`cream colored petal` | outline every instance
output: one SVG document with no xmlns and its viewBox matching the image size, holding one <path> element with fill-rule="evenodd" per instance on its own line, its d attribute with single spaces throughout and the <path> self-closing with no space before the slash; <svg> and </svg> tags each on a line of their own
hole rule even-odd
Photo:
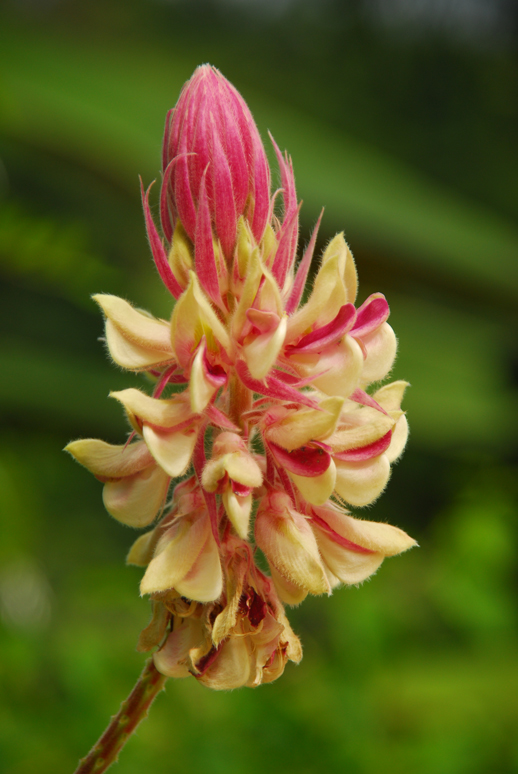
<svg viewBox="0 0 518 774">
<path fill-rule="evenodd" d="M 150 622 L 140 633 L 136 649 L 139 652 L 148 652 L 160 644 L 164 637 L 171 615 L 165 606 L 162 601 L 151 599 L 152 609 L 152 617 Z"/>
<path fill-rule="evenodd" d="M 247 321 L 246 312 L 251 308 L 257 293 L 263 273 L 263 269 L 259 255 L 259 251 L 256 247 L 252 252 L 249 259 L 244 286 L 237 306 L 233 316 L 231 325 L 233 337 L 238 340 Z"/>
<path fill-rule="evenodd" d="M 290 472 L 288 474 L 295 484 L 304 498 L 307 502 L 316 505 L 323 505 L 329 498 L 335 488 L 336 476 L 336 466 L 332 459 L 329 467 L 323 474 L 313 477 L 303 477 Z"/>
<path fill-rule="evenodd" d="M 189 573 L 205 546 L 210 529 L 210 524 L 207 516 L 203 516 L 193 521 L 189 519 L 183 519 L 162 536 L 155 551 L 155 556 L 149 564 L 140 586 L 141 595 L 155 593 L 177 587 L 178 583 Z"/>
<path fill-rule="evenodd" d="M 207 297 L 203 292 L 195 274 L 192 271 L 190 274 L 192 281 L 193 292 L 195 301 L 197 302 L 202 323 L 203 331 L 206 336 L 209 349 L 213 349 L 211 344 L 214 339 L 228 352 L 230 351 L 230 340 L 229 335 L 225 327 L 220 320 Z"/>
<path fill-rule="evenodd" d="M 281 319 L 277 328 L 273 333 L 270 332 L 259 335 L 249 344 L 243 348 L 244 355 L 250 372 L 253 378 L 261 380 L 267 375 L 276 361 L 279 354 L 283 347 L 287 328 L 288 318 L 284 315 Z"/>
<path fill-rule="evenodd" d="M 361 384 L 366 385 L 386 378 L 392 367 L 395 359 L 397 348 L 397 340 L 394 331 L 388 323 L 384 323 L 377 330 L 372 333 L 362 337 L 362 341 L 367 351 L 367 356 L 365 360 L 361 377 Z"/>
<path fill-rule="evenodd" d="M 198 681 L 215 690 L 231 690 L 243 686 L 248 682 L 251 671 L 251 656 L 248 643 L 248 638 L 231 636 L 222 646 L 214 662 L 203 675 L 197 676 Z"/>
<path fill-rule="evenodd" d="M 169 345 L 169 352 L 142 346 L 126 338 L 116 326 L 107 318 L 105 326 L 106 341 L 111 357 L 118 365 L 129 370 L 143 370 L 165 364 L 174 362 L 174 357 L 171 345 Z M 169 336 L 169 326 L 167 326 L 168 338 Z"/>
<path fill-rule="evenodd" d="M 322 376 L 314 379 L 313 384 L 316 388 L 329 395 L 336 395 L 344 397 L 351 395 L 358 386 L 361 377 L 363 378 L 365 368 L 363 354 L 359 345 L 352 337 L 347 335 L 339 342 L 331 346 L 321 354 L 318 363 L 314 369 L 314 373 L 325 371 Z"/>
<path fill-rule="evenodd" d="M 322 264 L 327 263 L 333 256 L 338 256 L 339 269 L 342 277 L 343 277 L 347 295 L 347 302 L 354 303 L 356 298 L 358 282 L 356 268 L 352 254 L 344 238 L 343 233 L 338 233 L 331 241 L 328 245 L 322 257 Z"/>
<path fill-rule="evenodd" d="M 266 556 L 270 565 L 274 565 L 280 574 L 284 575 L 289 582 L 301 587 L 314 594 L 329 593 L 329 588 L 318 550 L 317 544 L 311 528 L 303 516 L 293 511 L 284 515 L 278 515 L 272 511 L 260 509 L 256 517 L 255 528 L 256 543 Z"/>
<path fill-rule="evenodd" d="M 180 221 L 178 221 L 176 225 L 171 244 L 171 248 L 168 256 L 168 260 L 174 275 L 181 287 L 184 288 L 188 285 L 189 277 L 189 272 L 193 267 L 193 261 L 191 253 L 191 243 Z"/>
<path fill-rule="evenodd" d="M 169 326 L 165 321 L 158 320 L 137 310 L 126 301 L 113 295 L 98 294 L 92 297 L 101 307 L 106 317 L 125 339 L 141 348 L 158 351 L 170 357 L 172 356 Z"/>
<path fill-rule="evenodd" d="M 237 533 L 243 540 L 247 540 L 248 536 L 250 517 L 252 505 L 252 494 L 242 497 L 235 494 L 229 484 L 223 493 L 222 500 L 227 514 Z"/>
<path fill-rule="evenodd" d="M 143 429 L 143 435 L 149 449 L 156 461 L 167 474 L 174 478 L 183 475 L 189 467 L 197 438 L 197 432 L 190 430 L 182 432 L 175 431 L 169 432 L 156 430 L 146 424 Z"/>
<path fill-rule="evenodd" d="M 217 600 L 221 596 L 223 585 L 223 579 L 219 549 L 210 530 L 202 550 L 193 566 L 187 574 L 174 585 L 180 595 L 201 602 L 209 602 Z"/>
<path fill-rule="evenodd" d="M 127 564 L 141 567 L 145 567 L 149 564 L 153 557 L 156 545 L 159 538 L 159 532 L 156 528 L 142 535 L 135 541 L 130 550 L 126 559 Z"/>
<path fill-rule="evenodd" d="M 103 478 L 120 478 L 132 475 L 153 464 L 153 459 L 145 443 L 141 441 L 135 443 L 123 445 L 112 445 L 97 439 L 83 439 L 69 443 L 65 448 L 76 460 L 96 476 Z"/>
<path fill-rule="evenodd" d="M 340 270 L 340 256 L 335 254 L 325 263 L 321 267 L 317 275 L 312 292 L 306 304 L 289 318 L 286 340 L 287 343 L 294 341 L 309 330 L 311 326 L 320 327 L 332 321 L 337 315 L 339 310 L 347 301 L 346 292 Z"/>
<path fill-rule="evenodd" d="M 292 451 L 305 445 L 313 440 L 321 440 L 334 432 L 344 402 L 342 398 L 336 397 L 329 397 L 320 401 L 319 406 L 320 410 L 310 409 L 302 409 L 288 414 L 282 419 L 268 427 L 267 432 L 269 440 L 287 450 Z"/>
<path fill-rule="evenodd" d="M 381 493 L 385 487 L 390 476 L 390 464 L 386 454 L 382 454 L 378 457 L 359 462 L 348 462 L 336 461 L 336 479 L 335 490 L 344 501 L 355 506 L 363 506 L 372 503 Z"/>
<path fill-rule="evenodd" d="M 371 407 L 360 407 L 356 404 L 358 409 L 342 414 L 337 431 L 325 441 L 337 452 L 358 448 L 373 443 L 381 438 L 394 427 L 394 419 Z"/>
<path fill-rule="evenodd" d="M 200 647 L 205 639 L 201 621 L 199 619 L 187 618 L 170 633 L 162 648 L 153 655 L 155 665 L 159 672 L 167 677 L 178 678 L 187 677 L 190 673 L 190 652 L 193 648 Z"/>
<path fill-rule="evenodd" d="M 225 468 L 228 473 L 229 477 L 243 486 L 255 488 L 261 485 L 262 481 L 262 473 L 257 463 L 251 454 L 238 451 L 225 455 L 223 459 Z"/>
<path fill-rule="evenodd" d="M 103 490 L 103 501 L 107 511 L 119 521 L 129 526 L 140 528 L 147 526 L 154 520 L 164 505 L 168 489 L 170 478 L 162 469 L 154 465 L 134 475 L 120 480 L 106 483 Z"/>
<path fill-rule="evenodd" d="M 299 605 L 306 597 L 308 593 L 307 589 L 300 587 L 290 581 L 279 572 L 278 572 L 272 563 L 270 566 L 270 573 L 279 597 L 285 604 L 292 605 Z"/>
<path fill-rule="evenodd" d="M 188 394 L 184 393 L 177 395 L 169 399 L 159 399 L 153 398 L 134 388 L 129 388 L 124 390 L 110 393 L 110 397 L 114 398 L 122 404 L 130 416 L 138 417 L 143 422 L 147 422 L 157 427 L 164 428 L 171 428 L 189 419 L 192 414 Z"/>
<path fill-rule="evenodd" d="M 313 527 L 324 564 L 328 566 L 332 573 L 340 582 L 348 584 L 356 584 L 362 582 L 376 571 L 383 561 L 384 555 L 380 553 L 359 553 L 346 549 L 335 542 L 324 531 Z"/>
<path fill-rule="evenodd" d="M 206 376 L 204 360 L 205 350 L 204 346 L 199 346 L 191 368 L 191 372 L 189 386 L 190 401 L 192 413 L 201 414 L 210 402 L 214 394 L 219 388 L 211 383 Z"/>
<path fill-rule="evenodd" d="M 397 380 L 382 387 L 373 394 L 373 397 L 387 412 L 399 410 L 407 387 L 410 386 L 408 382 L 401 380 Z"/>
<path fill-rule="evenodd" d="M 381 553 L 385 556 L 393 556 L 405 551 L 417 545 L 416 541 L 399 528 L 382 522 L 376 522 L 355 518 L 346 513 L 326 508 L 315 508 L 316 513 L 328 523 L 335 532 L 354 543 L 367 549 Z"/>
<path fill-rule="evenodd" d="M 390 445 L 385 453 L 390 463 L 392 463 L 398 459 L 403 452 L 407 442 L 409 429 L 408 428 L 408 423 L 405 415 L 402 415 L 396 424 L 393 432 Z"/>
</svg>

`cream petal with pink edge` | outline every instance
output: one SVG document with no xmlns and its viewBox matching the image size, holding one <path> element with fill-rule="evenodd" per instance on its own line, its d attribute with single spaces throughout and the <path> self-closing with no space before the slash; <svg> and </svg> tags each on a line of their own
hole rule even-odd
<svg viewBox="0 0 518 774">
<path fill-rule="evenodd" d="M 233 480 L 247 487 L 255 488 L 261 485 L 262 481 L 262 473 L 257 463 L 254 459 L 251 454 L 245 451 L 237 451 L 224 454 L 220 457 L 216 457 L 208 461 L 203 471 L 202 478 L 202 483 L 205 489 L 210 492 L 216 491 L 220 480 L 227 474 Z"/>
<path fill-rule="evenodd" d="M 332 459 L 326 471 L 318 476 L 310 477 L 306 477 L 295 474 L 289 471 L 288 474 L 306 501 L 314 505 L 322 505 L 328 500 L 335 488 L 337 474 L 335 464 Z"/>
<path fill-rule="evenodd" d="M 385 557 L 396 555 L 417 545 L 415 541 L 399 528 L 386 524 L 356 519 L 343 512 L 323 508 L 314 510 L 323 520 L 324 524 L 313 523 L 313 527 L 324 563 L 329 567 L 332 573 L 344 583 L 349 584 L 360 583 L 376 571 Z M 336 533 L 336 537 L 324 528 L 326 523 Z M 343 539 L 340 545 L 339 538 Z"/>
<path fill-rule="evenodd" d="M 250 677 L 252 660 L 247 637 L 231 637 L 223 643 L 215 660 L 202 675 L 197 675 L 197 679 L 206 686 L 216 690 L 231 690 L 246 685 Z"/>
<path fill-rule="evenodd" d="M 135 443 L 123 445 L 112 445 L 97 439 L 82 439 L 70 443 L 65 447 L 65 451 L 69 452 L 75 459 L 97 477 L 104 478 L 121 478 L 132 475 L 153 464 L 153 459 L 145 443 L 141 441 Z"/>
<path fill-rule="evenodd" d="M 270 566 L 270 573 L 279 597 L 285 604 L 294 605 L 298 605 L 306 598 L 308 593 L 307 589 L 301 587 L 290 581 L 279 572 L 278 572 L 272 563 Z"/>
<path fill-rule="evenodd" d="M 210 531 L 200 554 L 190 571 L 180 580 L 176 583 L 175 588 L 181 596 L 201 602 L 210 602 L 216 600 L 221 596 L 223 585 L 223 578 L 219 550 L 211 531 Z"/>
<path fill-rule="evenodd" d="M 130 526 L 138 528 L 148 526 L 163 508 L 168 490 L 170 478 L 160 467 L 153 465 L 136 474 L 119 480 L 106 483 L 103 490 L 103 502 L 108 512 L 119 521 Z"/>
<path fill-rule="evenodd" d="M 252 493 L 245 496 L 240 496 L 234 493 L 230 485 L 228 485 L 222 495 L 222 501 L 226 512 L 238 535 L 245 541 L 248 537 L 250 517 L 252 506 Z"/>
<path fill-rule="evenodd" d="M 169 634 L 163 646 L 153 656 L 156 667 L 161 674 L 173 678 L 183 678 L 191 674 L 190 650 L 198 648 L 205 639 L 201 620 L 190 617 L 186 619 Z"/>
<path fill-rule="evenodd" d="M 330 445 L 334 452 L 339 452 L 362 447 L 372 444 L 384 436 L 394 427 L 395 423 L 393 418 L 371 407 L 361 407 L 356 403 L 353 409 L 342 412 L 336 431 L 326 439 L 326 443 Z"/>
<path fill-rule="evenodd" d="M 144 425 L 143 436 L 155 460 L 168 475 L 174 478 L 183 475 L 189 466 L 197 439 L 197 431 L 191 429 L 184 431 L 166 431 L 156 430 L 148 425 Z"/>
<path fill-rule="evenodd" d="M 269 563 L 274 565 L 278 572 L 290 581 L 314 594 L 330 593 L 314 535 L 306 519 L 302 515 L 291 509 L 291 500 L 285 493 L 276 493 L 270 499 L 271 507 L 263 501 L 256 516 L 255 527 L 256 543 L 266 556 Z"/>
<path fill-rule="evenodd" d="M 335 255 L 322 265 L 316 277 L 313 290 L 306 304 L 289 318 L 286 342 L 291 343 L 307 332 L 312 326 L 321 327 L 334 319 L 343 305 L 347 302 L 347 295 L 340 272 L 340 259 L 339 255 Z"/>
<path fill-rule="evenodd" d="M 268 426 L 267 435 L 270 440 L 287 450 L 292 451 L 305 445 L 311 441 L 322 439 L 333 433 L 338 422 L 344 401 L 339 397 L 328 397 L 320 401 L 318 410 L 305 408 L 289 413 L 284 417 Z"/>
<path fill-rule="evenodd" d="M 390 476 L 390 463 L 385 453 L 378 457 L 358 462 L 348 462 L 336 461 L 336 477 L 335 492 L 346 502 L 355 506 L 364 506 L 373 502 L 381 493 L 385 487 Z"/>
<path fill-rule="evenodd" d="M 280 320 L 277 328 L 273 331 L 265 333 L 259 335 L 243 348 L 244 356 L 250 372 L 254 378 L 262 380 L 268 373 L 274 364 L 283 347 L 284 342 L 286 335 L 288 320 L 287 316 L 283 315 Z"/>
<path fill-rule="evenodd" d="M 164 429 L 172 428 L 187 421 L 192 415 L 188 393 L 183 393 L 168 399 L 159 399 L 153 398 L 134 388 L 129 388 L 125 390 L 110 393 L 110 396 L 122 403 L 129 417 L 137 418 L 141 423 L 145 422 Z"/>
<path fill-rule="evenodd" d="M 210 531 L 210 522 L 208 516 L 204 514 L 198 518 L 192 519 L 183 518 L 174 524 L 160 539 L 155 550 L 155 556 L 149 564 L 140 584 L 141 595 L 159 592 L 174 588 L 180 583 L 191 570 L 205 547 Z"/>
<path fill-rule="evenodd" d="M 384 379 L 390 371 L 393 365 L 395 359 L 397 348 L 397 340 L 394 331 L 388 323 L 383 323 L 378 329 L 367 335 L 362 337 L 361 341 L 365 348 L 367 354 L 364 363 L 361 378 L 361 384 L 366 385 Z"/>
</svg>

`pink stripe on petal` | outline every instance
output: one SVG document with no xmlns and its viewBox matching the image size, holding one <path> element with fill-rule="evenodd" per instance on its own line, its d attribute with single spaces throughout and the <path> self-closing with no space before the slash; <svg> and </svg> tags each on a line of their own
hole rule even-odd
<svg viewBox="0 0 518 774">
<path fill-rule="evenodd" d="M 269 442 L 268 445 L 272 453 L 277 460 L 287 470 L 297 475 L 307 477 L 315 477 L 321 475 L 328 469 L 331 462 L 331 455 L 318 447 L 308 446 L 300 448 L 290 452 L 273 443 Z"/>
<path fill-rule="evenodd" d="M 200 187 L 194 244 L 195 244 L 195 261 L 196 273 L 203 288 L 207 294 L 218 306 L 221 302 L 218 277 L 213 246 L 211 220 L 206 187 L 206 181 L 207 167 L 203 175 Z"/>
<path fill-rule="evenodd" d="M 381 293 L 375 293 L 370 296 L 357 311 L 357 318 L 351 334 L 357 337 L 365 335 L 373 331 L 383 324 L 389 316 L 390 312 L 388 303 L 385 298 Z"/>
<path fill-rule="evenodd" d="M 392 431 L 390 431 L 376 441 L 365 446 L 347 450 L 341 452 L 333 453 L 333 458 L 343 461 L 363 461 L 381 455 L 389 447 L 392 436 Z"/>
<path fill-rule="evenodd" d="M 290 351 L 295 352 L 316 352 L 336 342 L 344 336 L 350 329 L 353 325 L 356 313 L 354 305 L 350 303 L 342 306 L 336 316 L 331 322 L 320 328 L 313 331 L 302 338 L 295 347 L 290 347 Z"/>
<path fill-rule="evenodd" d="M 283 383 L 270 374 L 265 381 L 260 381 L 253 378 L 250 373 L 244 361 L 238 360 L 235 367 L 238 375 L 243 384 L 255 392 L 277 400 L 292 401 L 300 405 L 305 405 L 311 408 L 318 408 L 318 404 L 313 400 L 304 394 Z"/>
<path fill-rule="evenodd" d="M 314 521 L 316 525 L 328 534 L 333 540 L 335 542 L 343 547 L 356 553 L 365 554 L 374 554 L 378 552 L 365 548 L 341 536 L 323 519 L 313 511 L 311 514 L 311 521 Z"/>
<path fill-rule="evenodd" d="M 150 211 L 149 202 L 150 185 L 145 193 L 141 179 L 141 194 L 145 220 L 146 229 L 154 261 L 160 276 L 164 284 L 174 297 L 178 299 L 183 292 L 183 290 L 177 281 L 168 262 L 165 250 L 159 236 Z"/>
<path fill-rule="evenodd" d="M 293 287 L 286 305 L 286 312 L 289 316 L 298 308 L 306 284 L 307 276 L 312 261 L 317 235 L 324 212 L 323 208 L 314 229 L 307 247 L 300 262 L 296 273 Z"/>
</svg>

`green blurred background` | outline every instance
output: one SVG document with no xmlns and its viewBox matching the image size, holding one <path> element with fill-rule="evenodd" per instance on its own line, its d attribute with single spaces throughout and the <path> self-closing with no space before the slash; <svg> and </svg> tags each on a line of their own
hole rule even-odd
<svg viewBox="0 0 518 774">
<path fill-rule="evenodd" d="M 313 598 L 289 613 L 305 647 L 304 661 L 271 686 L 218 695 L 190 680 L 171 682 L 121 757 L 120 773 L 233 772 L 388 774 L 501 774 L 518 771 L 517 462 L 518 138 L 518 3 L 500 0 L 247 0 L 4 0 L 0 13 L 0 138 L 1 406 L 3 429 L 0 460 L 2 538 L 0 544 L 0 770 L 12 774 L 71 772 L 130 690 L 144 661 L 134 643 L 150 612 L 138 595 L 139 570 L 123 564 L 134 535 L 103 512 L 100 484 L 60 451 L 69 439 L 94 435 L 119 444 L 127 427 L 107 391 L 139 383 L 108 364 L 101 342 L 102 320 L 89 295 L 98 291 L 118 294 L 165 317 L 171 303 L 153 268 L 140 212 L 138 173 L 146 184 L 158 176 L 163 118 L 196 65 L 208 61 L 219 67 L 246 97 L 265 140 L 268 128 L 293 158 L 302 206 L 301 243 L 306 242 L 322 206 L 326 206 L 319 246 L 343 228 L 357 260 L 362 300 L 377 289 L 387 294 L 401 348 L 394 375 L 412 382 L 406 402 L 413 435 L 384 495 L 364 516 L 400 525 L 420 541 L 420 549 L 390 561 L 364 587 L 338 590 L 331 599 Z"/>
</svg>

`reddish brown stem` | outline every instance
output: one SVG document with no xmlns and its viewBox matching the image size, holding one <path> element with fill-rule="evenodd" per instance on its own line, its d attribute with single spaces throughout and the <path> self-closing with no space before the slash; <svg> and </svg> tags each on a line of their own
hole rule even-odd
<svg viewBox="0 0 518 774">
<path fill-rule="evenodd" d="M 102 774 L 118 757 L 120 751 L 140 722 L 146 717 L 150 706 L 158 694 L 163 688 L 167 678 L 159 673 L 154 664 L 153 657 L 147 663 L 138 681 L 127 699 L 123 702 L 117 715 L 113 716 L 106 730 L 86 757 L 81 760 L 75 774 Z"/>
</svg>

